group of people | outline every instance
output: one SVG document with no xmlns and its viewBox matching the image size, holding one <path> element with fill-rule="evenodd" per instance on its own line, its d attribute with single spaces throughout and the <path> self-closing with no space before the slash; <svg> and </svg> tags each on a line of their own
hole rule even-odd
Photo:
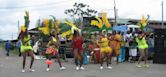
<svg viewBox="0 0 166 77">
<path fill-rule="evenodd" d="M 121 62 L 128 61 L 132 63 L 135 63 L 137 56 L 139 56 L 138 60 L 138 64 L 135 65 L 138 67 L 143 67 L 141 66 L 148 67 L 150 66 L 147 64 L 148 54 L 148 41 L 147 41 L 152 34 L 153 33 L 148 34 L 144 32 L 141 31 L 136 33 L 137 32 L 130 32 L 128 31 L 125 35 L 124 32 L 117 32 L 115 31 L 106 33 L 105 31 L 103 32 L 101 32 L 98 36 L 95 32 L 95 34 L 91 36 L 91 42 L 89 46 L 90 52 L 90 56 L 91 54 L 93 59 L 94 57 L 94 62 L 101 63 L 101 65 L 100 69 L 103 69 L 103 60 L 106 60 L 103 58 L 106 58 L 107 66 L 108 68 L 112 68 L 112 67 L 108 65 L 111 64 L 112 57 L 117 57 L 115 58 L 118 65 L 120 61 Z M 140 65 L 140 62 L 143 58 L 145 62 L 144 65 Z"/>
<path fill-rule="evenodd" d="M 85 43 L 85 34 L 80 34 L 82 33 L 78 30 L 74 30 L 72 34 L 72 43 L 71 47 L 72 49 L 71 51 L 74 55 L 74 61 L 76 66 L 76 70 L 82 70 L 86 69 L 83 66 L 85 58 L 86 57 L 90 56 L 90 60 L 91 59 L 96 63 L 100 63 L 100 67 L 101 71 L 104 67 L 103 68 L 103 63 L 106 62 L 107 66 L 108 69 L 112 69 L 111 64 L 113 57 L 115 57 L 117 65 L 118 64 L 127 60 L 131 62 L 135 62 L 138 55 L 138 50 L 139 52 L 139 56 L 138 63 L 135 65 L 138 67 L 150 67 L 147 63 L 148 55 L 148 45 L 147 40 L 151 34 L 147 34 L 147 33 L 141 31 L 136 33 L 136 32 L 130 33 L 132 32 L 123 33 L 125 32 L 116 31 L 108 32 L 104 30 L 99 33 L 99 34 L 96 33 L 90 36 L 90 43 Z M 41 37 L 38 42 L 39 42 L 39 47 L 35 49 L 41 52 L 40 55 L 42 55 L 43 54 L 46 58 L 46 62 L 45 60 L 46 66 L 47 66 L 46 71 L 50 71 L 50 67 L 53 63 L 52 58 L 56 57 L 57 64 L 58 63 L 61 70 L 66 69 L 63 65 L 60 60 L 59 49 L 60 44 L 59 41 L 58 34 L 56 33 L 56 29 L 46 27 L 45 29 L 44 27 L 44 31 L 40 37 Z M 19 56 L 23 56 L 22 68 L 22 72 L 25 72 L 26 58 L 28 54 L 31 58 L 30 66 L 29 68 L 31 72 L 36 71 L 33 69 L 34 57 L 34 52 L 36 52 L 33 47 L 32 47 L 35 43 L 28 32 L 28 28 L 30 20 L 29 19 L 29 14 L 26 10 L 25 14 L 27 14 L 24 16 L 25 22 L 24 26 L 21 27 L 21 31 L 19 35 L 17 46 L 19 51 Z M 9 56 L 9 54 L 10 42 L 7 42 L 6 45 L 7 54 L 5 55 Z M 141 60 L 144 59 L 144 65 L 140 64 Z M 129 55 L 129 58 L 126 58 L 127 55 Z M 48 21 L 46 21 L 47 23 L 47 27 L 48 25 Z M 84 54 L 87 53 L 86 55 Z"/>
<path fill-rule="evenodd" d="M 99 33 L 100 34 L 95 33 L 90 36 L 90 43 L 88 43 L 88 44 L 84 42 L 86 40 L 83 35 L 79 31 L 75 30 L 73 34 L 72 45 L 71 44 L 72 50 L 71 52 L 74 54 L 74 61 L 76 66 L 76 70 L 84 70 L 83 64 L 85 57 L 87 57 L 89 55 L 91 59 L 90 61 L 94 61 L 94 63 L 96 63 L 100 64 L 100 69 L 103 69 L 103 63 L 106 62 L 107 66 L 108 69 L 112 69 L 111 64 L 113 57 L 116 58 L 116 63 L 118 64 L 125 61 L 135 62 L 139 52 L 138 64 L 137 62 L 136 66 L 139 67 L 149 67 L 148 63 L 147 65 L 148 55 L 148 45 L 147 40 L 151 34 L 146 34 L 146 33 L 141 31 L 137 33 L 133 32 L 134 33 L 127 32 L 126 34 L 123 32 L 118 32 L 114 31 L 110 32 L 103 31 Z M 59 41 L 57 35 L 53 32 L 48 36 L 49 40 L 45 46 L 46 47 L 40 46 L 37 51 L 41 51 L 45 53 L 43 54 L 46 58 L 47 59 L 45 63 L 46 63 L 47 66 L 46 71 L 49 71 L 50 69 L 51 64 L 53 63 L 52 60 L 53 57 L 56 57 L 56 61 L 57 61 L 61 70 L 65 69 L 67 68 L 63 66 L 60 60 L 59 49 Z M 19 48 L 19 52 L 20 50 L 19 56 L 23 56 L 23 68 L 22 72 L 25 72 L 26 58 L 27 54 L 31 57 L 30 70 L 31 72 L 36 71 L 31 67 L 33 66 L 34 58 L 34 51 L 30 41 L 31 39 L 30 35 L 29 35 L 27 30 L 24 30 L 26 31 L 20 33 L 19 38 L 19 43 L 18 41 Z M 88 55 L 86 55 L 84 54 L 86 50 L 86 48 L 88 48 Z M 142 60 L 143 58 L 144 60 L 144 65 L 139 64 Z M 7 42 L 6 47 L 8 47 L 8 43 Z M 129 54 L 128 58 L 125 57 Z M 40 38 L 40 42 L 41 44 L 41 40 Z M 8 56 L 8 51 L 7 54 Z"/>
</svg>

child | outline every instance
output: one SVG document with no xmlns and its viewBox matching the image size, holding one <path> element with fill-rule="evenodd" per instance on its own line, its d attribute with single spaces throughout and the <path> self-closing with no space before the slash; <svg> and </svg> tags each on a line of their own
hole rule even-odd
<svg viewBox="0 0 166 77">
<path fill-rule="evenodd" d="M 46 62 L 48 66 L 47 67 L 46 71 L 47 71 L 51 70 L 49 69 L 51 64 L 52 64 L 51 58 L 54 56 L 56 56 L 58 62 L 61 70 L 66 69 L 66 67 L 63 67 L 61 64 L 58 52 L 56 48 L 57 42 L 56 44 L 57 41 L 52 35 L 51 38 L 47 46 L 49 47 L 46 49 L 46 53 L 47 61 Z"/>
</svg>

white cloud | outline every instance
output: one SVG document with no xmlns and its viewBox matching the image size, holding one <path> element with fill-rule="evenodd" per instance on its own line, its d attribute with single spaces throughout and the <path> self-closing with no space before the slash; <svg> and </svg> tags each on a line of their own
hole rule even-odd
<svg viewBox="0 0 166 77">
<path fill-rule="evenodd" d="M 23 18 L 25 9 L 26 10 L 28 10 L 30 14 L 30 19 L 31 23 L 30 24 L 30 28 L 31 28 L 35 27 L 37 19 L 40 18 L 42 19 L 45 18 L 49 17 L 49 15 L 53 15 L 57 17 L 55 18 L 61 19 L 67 17 L 64 13 L 64 10 L 70 8 L 72 8 L 72 5 L 76 2 L 82 2 L 86 4 L 89 4 L 91 8 L 95 9 L 99 12 L 103 11 L 101 10 L 105 10 L 108 12 L 108 16 L 110 17 L 114 17 L 114 13 L 112 9 L 114 8 L 114 1 L 112 0 L 0 0 L 0 18 L 1 16 L 0 23 L 0 27 L 2 27 L 0 30 L 0 38 L 2 38 L 2 36 L 1 35 L 6 33 L 8 34 L 17 33 L 17 25 L 18 20 L 20 21 L 20 25 L 24 24 L 24 18 Z M 150 15 L 150 19 L 155 20 L 161 20 L 161 0 L 116 0 L 117 7 L 118 11 L 118 17 L 123 18 L 128 18 L 141 19 L 141 16 L 149 14 Z M 166 12 L 166 0 L 163 1 L 165 1 L 164 8 L 164 12 Z M 166 21 L 166 16 L 164 18 Z M 5 36 L 4 38 L 6 38 Z"/>
</svg>

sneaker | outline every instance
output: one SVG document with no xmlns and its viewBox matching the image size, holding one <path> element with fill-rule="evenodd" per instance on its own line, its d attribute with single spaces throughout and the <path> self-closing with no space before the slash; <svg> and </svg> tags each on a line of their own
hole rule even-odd
<svg viewBox="0 0 166 77">
<path fill-rule="evenodd" d="M 34 69 L 30 69 L 30 72 L 34 72 L 35 70 Z"/>
<path fill-rule="evenodd" d="M 66 67 L 60 67 L 61 71 L 62 70 L 66 69 Z"/>
<path fill-rule="evenodd" d="M 86 69 L 84 67 L 80 67 L 81 71 L 82 70 Z"/>
<path fill-rule="evenodd" d="M 100 66 L 101 71 L 103 68 L 103 66 Z"/>
<path fill-rule="evenodd" d="M 77 70 L 81 69 L 77 66 L 76 69 Z"/>
<path fill-rule="evenodd" d="M 112 69 L 112 67 L 110 66 L 106 67 L 109 69 Z"/>
<path fill-rule="evenodd" d="M 137 63 L 136 67 L 141 68 L 142 66 L 138 64 Z"/>
<path fill-rule="evenodd" d="M 47 67 L 46 71 L 50 71 L 49 67 L 48 69 Z"/>
<path fill-rule="evenodd" d="M 22 73 L 25 73 L 25 70 L 23 68 Z"/>
<path fill-rule="evenodd" d="M 41 59 L 39 56 L 34 55 L 34 58 L 38 60 Z"/>
<path fill-rule="evenodd" d="M 146 64 L 143 66 L 148 68 L 149 66 L 150 65 Z"/>
</svg>

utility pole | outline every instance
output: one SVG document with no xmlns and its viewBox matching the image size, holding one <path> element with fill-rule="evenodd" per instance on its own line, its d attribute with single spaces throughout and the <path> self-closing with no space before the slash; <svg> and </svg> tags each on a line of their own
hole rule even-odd
<svg viewBox="0 0 166 77">
<path fill-rule="evenodd" d="M 164 27 L 164 6 L 163 8 L 164 4 L 164 1 L 162 0 L 162 30 Z"/>
<path fill-rule="evenodd" d="M 114 11 L 115 21 L 115 25 L 117 25 L 117 15 L 116 4 L 115 0 L 114 1 Z"/>
</svg>

